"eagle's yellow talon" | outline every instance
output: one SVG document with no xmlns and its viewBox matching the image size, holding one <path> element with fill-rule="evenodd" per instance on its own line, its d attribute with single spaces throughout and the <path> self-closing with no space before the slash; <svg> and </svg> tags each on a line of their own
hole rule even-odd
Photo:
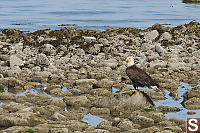
<svg viewBox="0 0 200 133">
<path fill-rule="evenodd" d="M 132 89 L 131 92 L 136 92 L 137 90 L 136 89 Z"/>
</svg>

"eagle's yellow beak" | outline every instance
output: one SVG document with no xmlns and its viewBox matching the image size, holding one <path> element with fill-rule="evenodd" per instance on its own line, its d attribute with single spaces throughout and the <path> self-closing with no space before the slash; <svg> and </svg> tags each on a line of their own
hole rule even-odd
<svg viewBox="0 0 200 133">
<path fill-rule="evenodd" d="M 127 62 L 130 62 L 130 59 L 128 58 L 127 57 L 125 61 Z"/>
</svg>

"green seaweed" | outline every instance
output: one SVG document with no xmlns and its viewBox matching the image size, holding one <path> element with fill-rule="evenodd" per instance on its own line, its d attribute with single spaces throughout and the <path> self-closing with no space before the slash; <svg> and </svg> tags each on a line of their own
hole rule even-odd
<svg viewBox="0 0 200 133">
<path fill-rule="evenodd" d="M 160 72 L 167 72 L 169 70 L 167 69 L 162 68 L 157 70 Z"/>
<path fill-rule="evenodd" d="M 143 112 L 149 112 L 157 110 L 156 109 L 152 107 L 152 109 L 150 106 L 149 108 L 145 108 L 140 111 Z"/>
<path fill-rule="evenodd" d="M 1 85 L 0 86 L 0 92 L 4 92 L 5 88 Z"/>
<path fill-rule="evenodd" d="M 174 132 L 171 128 L 167 127 L 166 127 L 162 130 L 167 130 L 173 132 Z"/>
<path fill-rule="evenodd" d="M 26 129 L 25 133 L 35 133 L 35 131 L 31 129 Z"/>
<path fill-rule="evenodd" d="M 129 107 L 127 106 L 122 107 L 125 109 L 123 110 L 127 110 L 125 111 L 129 110 Z"/>
<path fill-rule="evenodd" d="M 38 114 L 36 114 L 36 116 L 42 118 L 43 116 L 44 115 Z"/>
</svg>

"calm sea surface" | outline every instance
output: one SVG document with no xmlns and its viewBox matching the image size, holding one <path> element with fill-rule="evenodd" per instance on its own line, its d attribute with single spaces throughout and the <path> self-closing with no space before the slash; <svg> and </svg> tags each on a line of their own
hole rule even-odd
<svg viewBox="0 0 200 133">
<path fill-rule="evenodd" d="M 187 4 L 182 2 L 182 0 L 117 0 L 55 0 L 1 0 L 0 5 L 0 29 L 8 28 L 12 28 L 19 29 L 25 31 L 34 31 L 40 29 L 47 29 L 45 28 L 57 29 L 61 28 L 60 24 L 75 24 L 74 28 L 75 27 L 88 29 L 103 30 L 110 28 L 125 27 L 146 28 L 156 23 L 165 24 L 171 26 L 176 26 L 182 24 L 188 23 L 192 20 L 200 21 L 200 4 Z"/>
</svg>

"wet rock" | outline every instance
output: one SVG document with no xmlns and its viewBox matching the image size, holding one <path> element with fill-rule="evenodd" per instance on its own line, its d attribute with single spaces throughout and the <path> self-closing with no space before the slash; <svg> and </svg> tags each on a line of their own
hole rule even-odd
<svg viewBox="0 0 200 133">
<path fill-rule="evenodd" d="M 121 119 L 118 117 L 114 117 L 116 118 L 113 118 L 112 122 L 112 126 L 116 126 L 120 123 Z"/>
<path fill-rule="evenodd" d="M 102 44 L 94 44 L 93 46 L 93 44 L 89 46 L 83 46 L 86 47 L 82 49 L 84 49 L 86 53 L 95 54 L 95 55 L 101 52 L 101 50 L 103 46 Z"/>
<path fill-rule="evenodd" d="M 118 61 L 115 59 L 108 59 L 110 60 L 103 61 L 103 62 L 98 65 L 100 65 L 112 68 L 113 69 L 117 67 L 118 65 Z"/>
<path fill-rule="evenodd" d="M 163 112 L 173 112 L 180 111 L 180 109 L 175 107 L 165 106 L 158 106 L 158 109 L 160 109 L 162 113 Z"/>
<path fill-rule="evenodd" d="M 97 126 L 97 128 L 103 129 L 107 130 L 111 132 L 120 132 L 120 129 L 116 127 L 113 127 L 110 121 L 104 121 L 100 122 Z"/>
<path fill-rule="evenodd" d="M 157 43 L 155 46 L 155 51 L 160 55 L 164 56 L 167 52 L 161 45 L 162 44 Z"/>
<path fill-rule="evenodd" d="M 177 124 L 179 126 L 183 124 L 186 124 L 186 121 L 181 119 L 176 118 L 174 117 L 175 118 L 170 118 L 169 121 L 171 121 L 173 123 Z"/>
<path fill-rule="evenodd" d="M 173 125 L 171 121 L 165 120 L 166 121 L 162 121 L 157 124 L 159 127 L 163 127 L 172 126 Z"/>
<path fill-rule="evenodd" d="M 61 99 L 57 100 L 56 98 L 55 100 L 51 100 L 50 103 L 52 105 L 59 107 L 64 110 L 64 109 L 66 106 L 65 102 Z"/>
<path fill-rule="evenodd" d="M 57 97 L 71 96 L 73 95 L 68 91 L 63 92 L 60 88 L 56 88 L 56 89 L 51 90 L 50 89 L 49 94 L 54 96 Z"/>
<path fill-rule="evenodd" d="M 22 51 L 23 47 L 23 43 L 21 42 L 17 43 L 14 43 L 12 46 L 12 50 L 13 50 L 17 53 L 23 52 Z"/>
<path fill-rule="evenodd" d="M 91 133 L 110 133 L 108 130 L 102 129 L 96 129 Z"/>
<path fill-rule="evenodd" d="M 149 133 L 160 132 L 160 129 L 154 126 L 151 127 L 142 129 L 142 130 L 139 131 L 142 133 L 146 133 L 144 132 L 148 133 L 147 132 Z"/>
<path fill-rule="evenodd" d="M 159 33 L 169 32 L 171 29 L 170 27 L 165 27 L 164 25 L 157 23 L 155 23 L 152 27 L 148 28 L 150 29 L 159 31 Z"/>
<path fill-rule="evenodd" d="M 200 98 L 192 97 L 194 98 L 191 98 L 188 100 L 184 102 L 184 104 L 185 108 L 190 109 L 200 109 Z"/>
<path fill-rule="evenodd" d="M 16 55 L 11 55 L 10 58 L 10 65 L 11 67 L 16 66 L 20 66 L 24 65 L 24 62 Z"/>
<path fill-rule="evenodd" d="M 44 44 L 40 49 L 42 53 L 46 54 L 47 55 L 55 55 L 56 53 L 55 47 L 53 45 L 49 44 Z"/>
<path fill-rule="evenodd" d="M 135 127 L 133 127 L 133 122 L 129 120 L 127 120 L 127 119 L 122 121 L 117 125 L 123 133 L 123 131 L 126 131 L 130 130 Z"/>
<path fill-rule="evenodd" d="M 183 3 L 199 3 L 200 1 L 198 0 L 183 0 Z M 197 21 L 197 23 L 198 23 L 198 22 Z"/>
<path fill-rule="evenodd" d="M 138 124 L 142 126 L 143 127 L 150 127 L 154 125 L 154 120 L 150 118 L 148 118 L 144 116 L 137 115 L 133 115 L 131 116 L 130 117 L 130 118 L 133 122 L 134 124 Z"/>
<path fill-rule="evenodd" d="M 18 30 L 12 29 L 5 29 L 1 32 L 6 35 L 6 42 L 11 43 L 18 43 L 23 40 L 24 34 L 23 32 Z"/>
<path fill-rule="evenodd" d="M 13 100 L 15 98 L 15 94 L 8 92 L 3 92 L 1 93 L 0 94 L 0 100 Z"/>
<path fill-rule="evenodd" d="M 167 67 L 167 61 L 158 60 L 154 60 L 156 61 L 152 61 L 150 64 L 150 67 L 153 68 L 157 68 L 161 67 L 160 71 L 163 71 L 161 70 L 165 71 L 169 71 L 167 69 L 163 69 Z"/>
<path fill-rule="evenodd" d="M 51 99 L 50 97 L 44 94 L 35 94 L 31 92 L 27 92 L 29 93 L 26 93 L 26 95 L 18 96 L 15 97 L 15 101 L 19 103 L 23 103 L 27 102 L 35 104 L 41 106 L 45 106 L 50 104 L 52 100 Z"/>
<path fill-rule="evenodd" d="M 172 39 L 172 35 L 168 32 L 164 32 L 160 37 L 159 41 L 160 40 L 171 40 Z"/>
<path fill-rule="evenodd" d="M 177 126 L 168 126 L 170 127 L 166 127 L 162 130 L 169 130 L 173 132 L 180 133 L 182 133 L 183 132 L 181 128 Z"/>
<path fill-rule="evenodd" d="M 53 105 L 46 105 L 48 106 L 35 107 L 33 110 L 33 112 L 36 112 L 38 116 L 40 116 L 44 118 L 47 117 L 47 118 L 50 117 L 55 118 L 56 113 L 55 115 L 56 111 L 60 111 L 61 109 Z"/>
<path fill-rule="evenodd" d="M 141 88 L 142 91 L 148 95 L 151 99 L 160 100 L 165 99 L 165 94 L 161 91 L 147 90 L 144 89 L 143 91 Z"/>
<path fill-rule="evenodd" d="M 196 114 L 196 112 L 190 111 L 188 111 L 187 114 L 192 115 Z"/>
<path fill-rule="evenodd" d="M 85 123 L 74 120 L 71 120 L 67 122 L 67 126 L 72 132 L 77 131 L 82 131 L 83 132 L 87 127 L 88 129 L 88 125 Z"/>
<path fill-rule="evenodd" d="M 3 133 L 12 133 L 10 132 L 14 133 L 25 132 L 34 132 L 35 131 L 32 127 L 26 126 L 13 126 L 8 128 L 0 131 Z M 44 131 L 44 133 L 45 133 L 45 132 Z"/>
<path fill-rule="evenodd" d="M 60 124 L 52 124 L 51 127 L 48 132 L 57 133 L 68 133 L 69 131 L 68 127 L 66 126 L 68 125 Z"/>
<path fill-rule="evenodd" d="M 96 96 L 113 96 L 113 92 L 112 94 L 111 90 L 108 90 L 111 88 L 107 89 L 109 88 L 99 88 L 97 89 L 92 89 L 90 92 L 91 95 Z"/>
<path fill-rule="evenodd" d="M 172 69 L 177 70 L 190 71 L 191 69 L 192 68 L 188 68 L 184 62 L 170 62 L 172 63 L 168 63 L 168 67 L 170 67 Z"/>
<path fill-rule="evenodd" d="M 69 97 L 68 96 L 64 97 L 64 102 L 69 106 L 77 106 L 82 107 L 80 106 L 84 107 L 87 107 L 91 105 L 91 102 L 90 101 L 86 96 L 82 95 L 81 96 Z"/>
<path fill-rule="evenodd" d="M 110 110 L 107 108 L 100 108 L 92 107 L 90 111 L 91 114 L 96 115 L 109 115 L 110 114 Z"/>
<path fill-rule="evenodd" d="M 185 101 L 191 98 L 196 97 L 200 97 L 200 87 L 197 87 L 191 90 L 186 91 L 183 95 L 184 99 L 184 101 Z"/>
<path fill-rule="evenodd" d="M 50 65 L 50 61 L 49 60 L 45 54 L 41 53 L 42 54 L 38 54 L 36 58 L 36 63 L 35 61 L 36 65 L 38 65 L 41 66 L 39 65 L 45 66 L 49 66 Z"/>
<path fill-rule="evenodd" d="M 159 122 L 167 120 L 167 116 L 166 118 L 163 113 L 149 113 L 151 114 L 147 115 L 149 118 L 153 119 L 155 123 L 159 123 Z"/>
<path fill-rule="evenodd" d="M 56 89 L 60 89 L 61 87 L 61 85 L 50 85 L 46 87 L 43 89 L 47 92 L 51 92 L 49 91 Z"/>
<path fill-rule="evenodd" d="M 95 86 L 101 88 L 111 88 L 113 86 L 114 82 L 111 80 L 107 79 L 103 79 L 101 80 L 97 82 L 96 82 Z"/>
<path fill-rule="evenodd" d="M 23 87 L 25 83 L 24 82 L 24 81 L 11 77 L 7 78 L 8 80 L 8 87 L 10 88 L 18 86 Z"/>
<path fill-rule="evenodd" d="M 161 56 L 157 53 L 154 53 L 153 50 L 151 54 L 150 55 L 149 53 L 147 58 L 149 59 L 147 60 L 151 62 L 156 60 Z"/>
<path fill-rule="evenodd" d="M 51 72 L 45 71 L 39 71 L 41 72 L 36 72 L 33 74 L 32 81 L 35 82 L 47 82 L 47 81 L 52 74 Z"/>
<path fill-rule="evenodd" d="M 55 112 L 52 116 L 52 120 L 57 121 L 61 121 L 66 119 L 67 118 L 63 115 L 57 112 Z"/>
<path fill-rule="evenodd" d="M 20 75 L 22 71 L 19 66 L 16 66 L 12 67 L 6 71 L 7 76 L 12 77 L 14 77 L 17 78 L 22 76 Z"/>
<path fill-rule="evenodd" d="M 83 37 L 87 43 L 91 43 L 96 41 L 96 38 L 94 37 L 83 36 Z"/>
<path fill-rule="evenodd" d="M 51 121 L 52 122 L 48 122 L 51 124 L 46 123 L 42 124 L 40 124 L 34 127 L 34 132 L 48 133 L 49 132 L 62 133 L 66 133 L 70 132 L 66 124 L 61 123 L 63 122 L 58 123 Z"/>
<path fill-rule="evenodd" d="M 0 115 L 0 126 L 3 127 L 19 126 L 34 126 L 38 124 L 44 123 L 45 121 L 45 120 L 39 117 L 37 117 L 37 115 L 31 112 L 27 112 L 23 113 L 19 113 L 11 114 Z"/>
<path fill-rule="evenodd" d="M 75 81 L 75 84 L 80 86 L 81 85 L 92 85 L 98 82 L 97 81 L 96 79 L 79 79 Z"/>
<path fill-rule="evenodd" d="M 144 37 L 147 41 L 152 41 L 156 39 L 159 35 L 158 31 L 157 30 L 153 30 L 147 33 L 146 34 Z"/>
<path fill-rule="evenodd" d="M 0 54 L 0 60 L 3 61 L 9 61 L 10 60 L 10 56 L 8 55 L 4 55 Z"/>
<path fill-rule="evenodd" d="M 119 100 L 118 106 L 122 108 L 130 108 L 131 110 L 135 110 L 143 108 L 145 108 L 149 107 L 154 106 L 153 102 L 151 101 L 149 97 L 145 97 L 147 96 L 142 93 L 144 92 L 136 91 L 135 93 L 129 92 L 124 93 L 124 92 L 120 94 L 116 94 L 116 96 Z"/>
<path fill-rule="evenodd" d="M 3 86 L 8 86 L 8 78 L 0 78 L 0 84 Z"/>
<path fill-rule="evenodd" d="M 21 111 L 27 108 L 27 106 L 22 105 L 24 104 L 13 103 L 9 103 L 11 104 L 6 104 L 2 105 L 2 107 L 4 110 L 5 111 L 9 113 L 14 113 L 18 111 Z"/>
</svg>

